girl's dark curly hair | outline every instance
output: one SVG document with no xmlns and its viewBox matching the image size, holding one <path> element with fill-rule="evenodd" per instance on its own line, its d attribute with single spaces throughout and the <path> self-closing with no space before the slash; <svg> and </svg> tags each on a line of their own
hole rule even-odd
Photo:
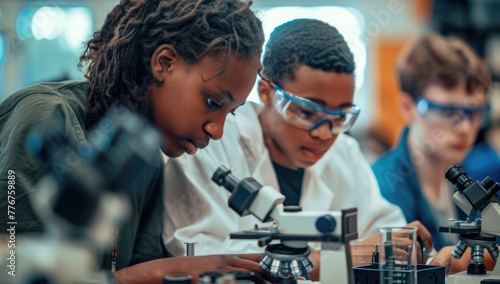
<svg viewBox="0 0 500 284">
<path fill-rule="evenodd" d="M 263 62 L 263 68 L 262 75 L 267 79 L 272 81 L 278 85 L 287 80 L 294 80 L 294 71 L 301 66 L 305 65 L 315 69 L 332 72 L 353 74 L 355 66 L 353 55 L 343 37 L 336 28 L 329 25 L 321 21 L 312 19 L 296 19 L 283 24 L 274 29 L 266 46 Z"/>
<path fill-rule="evenodd" d="M 80 67 L 88 64 L 85 76 L 89 83 L 86 111 L 86 128 L 88 129 L 98 121 L 112 104 L 121 103 L 141 113 L 145 114 L 145 97 L 149 82 L 152 77 L 150 62 L 153 52 L 162 44 L 172 44 L 182 58 L 192 65 L 207 55 L 225 55 L 226 59 L 224 67 L 219 74 L 223 73 L 232 54 L 245 58 L 260 57 L 264 40 L 264 36 L 261 22 L 250 9 L 251 1 L 247 3 L 237 0 L 122 0 L 108 15 L 102 27 L 87 44 L 86 49 L 80 58 Z"/>
</svg>

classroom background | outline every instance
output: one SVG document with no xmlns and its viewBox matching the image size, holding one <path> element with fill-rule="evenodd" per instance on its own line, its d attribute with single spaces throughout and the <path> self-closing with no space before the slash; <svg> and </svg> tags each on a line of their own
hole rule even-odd
<svg viewBox="0 0 500 284">
<path fill-rule="evenodd" d="M 356 90 L 355 103 L 361 107 L 361 116 L 351 132 L 361 143 L 363 151 L 370 162 L 392 147 L 397 140 L 401 127 L 405 122 L 399 112 L 397 105 L 398 88 L 394 74 L 394 64 L 399 52 L 408 41 L 424 33 L 433 32 L 461 37 L 473 47 L 485 60 L 492 74 L 494 84 L 490 90 L 492 111 L 485 122 L 477 142 L 483 141 L 486 132 L 500 127 L 500 16 L 500 0 L 307 0 L 254 0 L 253 8 L 263 22 L 266 38 L 276 26 L 295 18 L 316 18 L 336 26 L 347 41 L 354 54 L 356 63 Z M 106 15 L 119 0 L 0 0 L 0 102 L 21 88 L 39 82 L 73 79 L 83 80 L 83 74 L 77 65 L 83 49 L 83 44 L 103 22 Z M 255 87 L 248 99 L 259 102 Z"/>
</svg>

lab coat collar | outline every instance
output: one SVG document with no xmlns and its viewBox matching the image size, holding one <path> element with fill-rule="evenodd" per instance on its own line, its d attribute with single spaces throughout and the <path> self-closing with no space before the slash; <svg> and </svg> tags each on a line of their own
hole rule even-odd
<svg viewBox="0 0 500 284">
<path fill-rule="evenodd" d="M 324 166 L 323 168 L 322 166 L 320 171 L 319 167 L 314 169 L 307 169 L 304 176 L 303 185 L 303 190 L 301 196 L 301 204 L 304 210 L 319 211 L 327 211 L 331 210 L 331 206 L 333 202 L 335 195 L 333 191 L 325 181 L 322 176 Z"/>
<path fill-rule="evenodd" d="M 241 132 L 240 135 L 241 143 L 244 147 L 246 151 L 246 156 L 250 158 L 249 165 L 252 177 L 264 185 L 270 185 L 277 189 L 279 188 L 277 179 L 268 150 L 264 142 L 263 131 L 258 117 L 264 106 L 250 102 L 239 109 L 235 117 L 238 128 Z M 323 158 L 314 165 L 306 169 L 304 176 L 300 203 L 305 210 L 329 210 L 335 196 L 333 191 L 324 179 L 323 174 L 325 168 L 331 161 L 334 149 L 333 145 L 327 152 Z M 338 138 L 345 134 L 340 134 Z"/>
</svg>

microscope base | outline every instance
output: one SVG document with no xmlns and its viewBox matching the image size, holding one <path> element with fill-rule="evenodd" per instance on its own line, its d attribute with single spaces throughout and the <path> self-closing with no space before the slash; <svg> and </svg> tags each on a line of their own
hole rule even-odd
<svg viewBox="0 0 500 284">
<path fill-rule="evenodd" d="M 491 279 L 500 280 L 500 276 L 491 276 L 491 271 L 487 271 L 487 275 L 472 275 L 468 274 L 464 271 L 465 272 L 462 272 L 450 275 L 447 278 L 446 284 L 480 284 L 482 280 L 487 280 Z"/>
</svg>

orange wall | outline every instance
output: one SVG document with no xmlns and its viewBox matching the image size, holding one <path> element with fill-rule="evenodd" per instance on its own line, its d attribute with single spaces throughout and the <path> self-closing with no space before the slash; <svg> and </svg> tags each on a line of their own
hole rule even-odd
<svg viewBox="0 0 500 284">
<path fill-rule="evenodd" d="M 376 51 L 378 62 L 376 70 L 377 78 L 376 82 L 377 86 L 378 96 L 375 115 L 371 127 L 378 137 L 387 145 L 393 146 L 397 140 L 398 134 L 405 122 L 399 111 L 398 104 L 398 95 L 399 89 L 397 85 L 394 68 L 397 57 L 408 39 L 407 38 L 395 39 L 391 38 L 386 40 L 380 38 L 376 46 Z"/>
<path fill-rule="evenodd" d="M 399 89 L 394 71 L 395 62 L 400 52 L 412 37 L 411 32 L 410 34 L 396 37 L 380 36 L 374 46 L 378 62 L 375 71 L 375 87 L 378 93 L 375 107 L 376 109 L 370 127 L 375 136 L 385 144 L 392 147 L 397 142 L 398 136 L 405 122 L 399 111 L 398 104 L 398 95 Z M 431 17 L 433 0 L 421 0 L 414 1 L 412 11 L 413 16 L 416 21 L 421 24 L 425 24 Z"/>
</svg>

